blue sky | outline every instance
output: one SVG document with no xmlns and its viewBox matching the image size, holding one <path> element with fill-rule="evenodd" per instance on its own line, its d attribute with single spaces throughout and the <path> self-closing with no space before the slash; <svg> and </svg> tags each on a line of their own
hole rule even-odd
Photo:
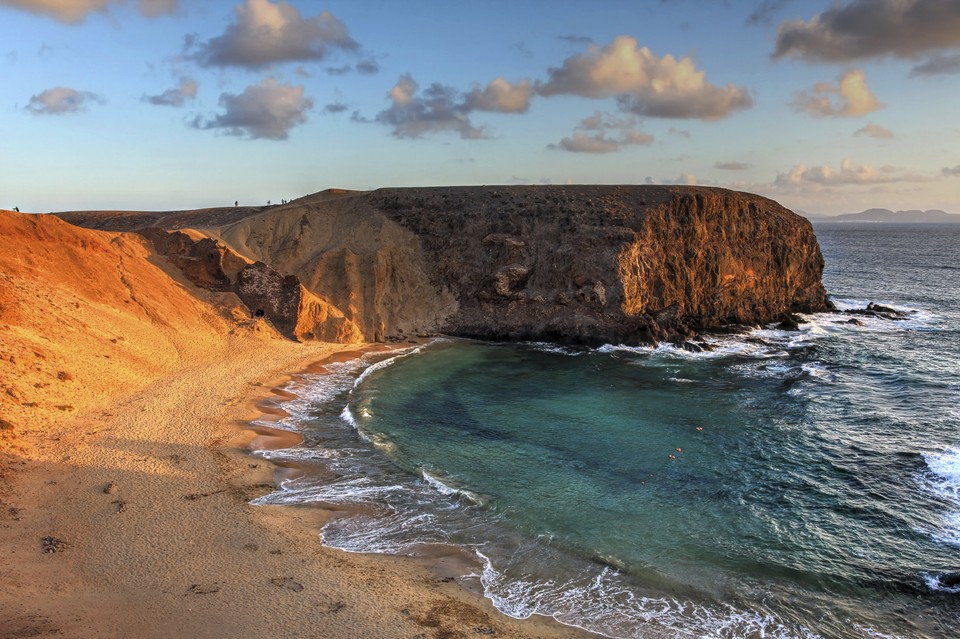
<svg viewBox="0 0 960 639">
<path fill-rule="evenodd" d="M 95 208 L 174 209 L 291 199 L 329 187 L 360 189 L 453 184 L 694 183 L 754 191 L 813 214 L 843 213 L 873 207 L 960 210 L 960 3 L 956 0 L 726 0 L 417 2 L 228 0 L 0 0 L 0 140 L 0 207 L 36 211 Z"/>
</svg>

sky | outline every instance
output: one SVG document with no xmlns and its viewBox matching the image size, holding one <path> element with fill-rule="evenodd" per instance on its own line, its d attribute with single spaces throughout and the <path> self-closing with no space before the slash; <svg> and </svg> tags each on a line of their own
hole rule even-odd
<svg viewBox="0 0 960 639">
<path fill-rule="evenodd" d="M 847 213 L 870 208 L 960 210 L 960 0 L 483 0 L 189 0 L 0 0 L 0 207 L 38 212 L 81 209 L 168 210 L 277 202 L 333 187 L 362 190 L 391 186 L 514 184 L 699 184 L 755 192 L 812 215 Z"/>
</svg>

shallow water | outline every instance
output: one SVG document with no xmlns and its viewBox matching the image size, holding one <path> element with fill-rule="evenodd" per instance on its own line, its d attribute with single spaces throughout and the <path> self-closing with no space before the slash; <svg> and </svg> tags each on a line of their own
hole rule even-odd
<svg viewBox="0 0 960 639">
<path fill-rule="evenodd" d="M 371 365 L 370 359 L 331 365 L 331 375 L 304 376 L 292 389 L 302 398 L 287 406 L 286 427 L 305 431 L 305 446 L 262 454 L 306 461 L 326 470 L 287 483 L 260 503 L 316 502 L 364 507 L 353 516 L 334 520 L 321 531 L 325 543 L 351 551 L 408 552 L 419 542 L 450 542 L 475 551 L 485 569 L 473 577 L 501 611 L 516 617 L 543 614 L 614 637 L 664 636 L 771 637 L 953 637 L 960 626 L 960 588 L 944 583 L 960 569 L 960 348 L 960 227 L 844 226 L 817 227 L 827 264 L 825 283 L 840 308 L 862 307 L 871 300 L 910 312 L 898 321 L 822 314 L 807 316 L 798 333 L 763 328 L 745 336 L 714 338 L 714 351 L 694 354 L 671 347 L 570 350 L 540 344 L 510 345 L 444 340 Z"/>
</svg>

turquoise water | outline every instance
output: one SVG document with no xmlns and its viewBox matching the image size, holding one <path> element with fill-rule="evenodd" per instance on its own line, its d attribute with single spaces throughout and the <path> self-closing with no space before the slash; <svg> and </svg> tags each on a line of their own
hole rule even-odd
<svg viewBox="0 0 960 639">
<path fill-rule="evenodd" d="M 874 300 L 909 312 L 898 321 L 830 314 L 808 315 L 797 333 L 764 328 L 743 336 L 712 338 L 713 351 L 693 354 L 672 347 L 575 350 L 536 344 L 514 345 L 442 340 L 386 360 L 331 365 L 331 374 L 300 379 L 287 427 L 305 431 L 306 446 L 266 454 L 316 464 L 318 471 L 285 485 L 262 503 L 314 502 L 362 507 L 355 515 L 335 520 L 321 532 L 326 544 L 354 551 L 415 552 L 421 542 L 454 543 L 476 553 L 484 569 L 463 579 L 479 586 L 501 611 L 519 618 L 540 613 L 614 637 L 668 636 L 713 637 L 951 637 L 960 624 L 960 534 L 960 263 L 960 228 L 831 226 L 816 229 L 828 264 L 824 282 L 840 308 L 858 308 Z"/>
</svg>

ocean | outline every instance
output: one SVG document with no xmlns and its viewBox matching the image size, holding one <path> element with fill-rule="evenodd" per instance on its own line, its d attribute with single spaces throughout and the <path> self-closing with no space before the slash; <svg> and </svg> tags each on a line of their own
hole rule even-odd
<svg viewBox="0 0 960 639">
<path fill-rule="evenodd" d="M 288 388 L 299 398 L 283 405 L 290 416 L 273 425 L 303 432 L 304 445 L 258 455 L 297 463 L 304 471 L 256 504 L 320 503 L 348 510 L 318 531 L 324 544 L 347 551 L 416 554 L 437 543 L 455 545 L 476 557 L 478 569 L 460 578 L 510 617 L 546 616 L 611 637 L 957 637 L 960 625 L 960 225 L 823 224 L 815 227 L 826 261 L 824 283 L 838 309 L 862 309 L 871 301 L 903 312 L 897 319 L 838 313 L 806 315 L 796 332 L 766 326 L 741 335 L 709 336 L 710 350 L 694 353 L 672 346 L 581 349 L 534 343 L 504 344 L 448 339 L 326 366 L 329 373 L 301 375 Z"/>
</svg>

